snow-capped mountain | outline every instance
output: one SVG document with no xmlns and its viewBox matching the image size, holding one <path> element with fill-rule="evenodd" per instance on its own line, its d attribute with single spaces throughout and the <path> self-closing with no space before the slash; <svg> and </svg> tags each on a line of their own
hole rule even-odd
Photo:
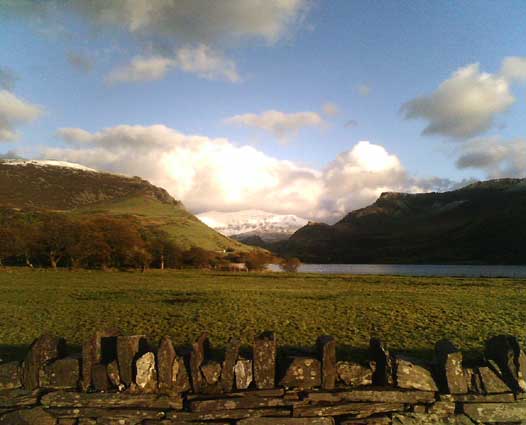
<svg viewBox="0 0 526 425">
<path fill-rule="evenodd" d="M 34 160 L 12 159 L 5 159 L 0 161 L 3 165 L 24 166 L 29 165 L 41 167 L 51 166 L 54 167 L 58 167 L 74 169 L 85 171 L 94 172 L 98 172 L 97 170 L 84 166 L 80 164 L 63 161 L 49 160 Z"/>
<path fill-rule="evenodd" d="M 276 214 L 259 210 L 244 210 L 235 212 L 225 212 L 209 211 L 197 215 L 198 218 L 210 227 L 227 236 L 236 236 L 243 235 L 243 237 L 253 236 L 257 236 L 266 241 L 274 241 L 287 238 L 294 232 L 308 223 L 308 220 L 291 214 Z"/>
</svg>

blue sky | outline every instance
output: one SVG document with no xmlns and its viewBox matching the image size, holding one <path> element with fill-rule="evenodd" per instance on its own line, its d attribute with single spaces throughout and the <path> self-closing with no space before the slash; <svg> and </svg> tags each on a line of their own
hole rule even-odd
<svg viewBox="0 0 526 425">
<path fill-rule="evenodd" d="M 526 47 L 524 32 L 526 5 L 523 1 L 415 1 L 217 0 L 212 8 L 207 0 L 100 1 L 44 2 L 0 0 L 0 82 L 5 81 L 0 101 L 0 153 L 31 158 L 49 158 L 73 161 L 97 168 L 142 176 L 164 186 L 194 211 L 258 208 L 331 221 L 349 210 L 367 205 L 385 190 L 408 191 L 443 190 L 473 178 L 523 177 L 526 164 L 525 117 Z"/>
</svg>

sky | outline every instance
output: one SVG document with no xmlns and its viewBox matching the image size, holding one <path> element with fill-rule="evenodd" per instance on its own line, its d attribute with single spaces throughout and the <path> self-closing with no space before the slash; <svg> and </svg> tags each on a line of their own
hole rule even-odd
<svg viewBox="0 0 526 425">
<path fill-rule="evenodd" d="M 526 51 L 525 34 L 526 3 L 522 0 L 478 1 L 230 0 L 0 0 L 0 158 L 62 159 L 106 171 L 140 176 L 164 187 L 193 212 L 259 209 L 276 213 L 292 213 L 312 220 L 334 222 L 347 212 L 371 204 L 384 191 L 422 192 L 451 190 L 478 179 L 526 176 Z"/>
</svg>

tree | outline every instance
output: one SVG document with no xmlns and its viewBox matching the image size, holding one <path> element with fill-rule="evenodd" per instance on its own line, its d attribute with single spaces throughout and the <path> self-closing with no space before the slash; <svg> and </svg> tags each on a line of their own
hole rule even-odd
<svg viewBox="0 0 526 425">
<path fill-rule="evenodd" d="M 15 235 L 12 230 L 4 226 L 0 226 L 0 267 L 4 267 L 5 259 L 7 258 L 15 256 Z"/>
<path fill-rule="evenodd" d="M 215 257 L 214 253 L 198 247 L 193 247 L 183 253 L 183 260 L 184 264 L 195 267 L 200 268 L 209 268 L 214 257 Z"/>
<path fill-rule="evenodd" d="M 280 268 L 285 272 L 297 272 L 297 270 L 301 264 L 301 262 L 298 258 L 294 257 L 290 258 L 284 259 L 280 262 Z"/>
<path fill-rule="evenodd" d="M 52 214 L 44 217 L 39 227 L 40 229 L 39 247 L 46 256 L 52 268 L 56 269 L 59 264 L 67 255 L 67 251 L 75 242 L 75 236 L 76 225 L 64 215 L 60 214 Z"/>
<path fill-rule="evenodd" d="M 244 261 L 249 271 L 250 270 L 258 271 L 266 269 L 267 265 L 273 262 L 274 258 L 271 254 L 265 251 L 259 250 L 255 250 L 250 252 L 244 257 Z"/>
</svg>

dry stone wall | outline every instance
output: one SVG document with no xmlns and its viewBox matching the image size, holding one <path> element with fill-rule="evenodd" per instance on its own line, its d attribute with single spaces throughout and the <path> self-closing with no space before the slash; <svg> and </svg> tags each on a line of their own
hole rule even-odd
<svg viewBox="0 0 526 425">
<path fill-rule="evenodd" d="M 446 339 L 435 344 L 435 361 L 430 362 L 390 353 L 380 340 L 371 338 L 368 363 L 337 360 L 335 339 L 326 335 L 317 339 L 314 350 L 301 355 L 285 356 L 279 351 L 275 333 L 266 332 L 255 338 L 250 354 L 241 350 L 240 340 L 232 337 L 220 358 L 211 349 L 208 334 L 202 334 L 187 353 L 177 353 L 169 337 L 164 337 L 157 348 L 152 347 L 144 335 L 125 336 L 115 328 L 96 332 L 83 346 L 81 354 L 68 354 L 64 339 L 45 334 L 33 342 L 23 362 L 0 363 L 0 424 L 17 425 L 158 425 L 181 424 L 296 425 L 322 425 L 513 424 L 526 424 L 526 356 L 517 339 L 506 334 L 488 339 L 480 363 L 466 368 L 461 351 Z"/>
</svg>

